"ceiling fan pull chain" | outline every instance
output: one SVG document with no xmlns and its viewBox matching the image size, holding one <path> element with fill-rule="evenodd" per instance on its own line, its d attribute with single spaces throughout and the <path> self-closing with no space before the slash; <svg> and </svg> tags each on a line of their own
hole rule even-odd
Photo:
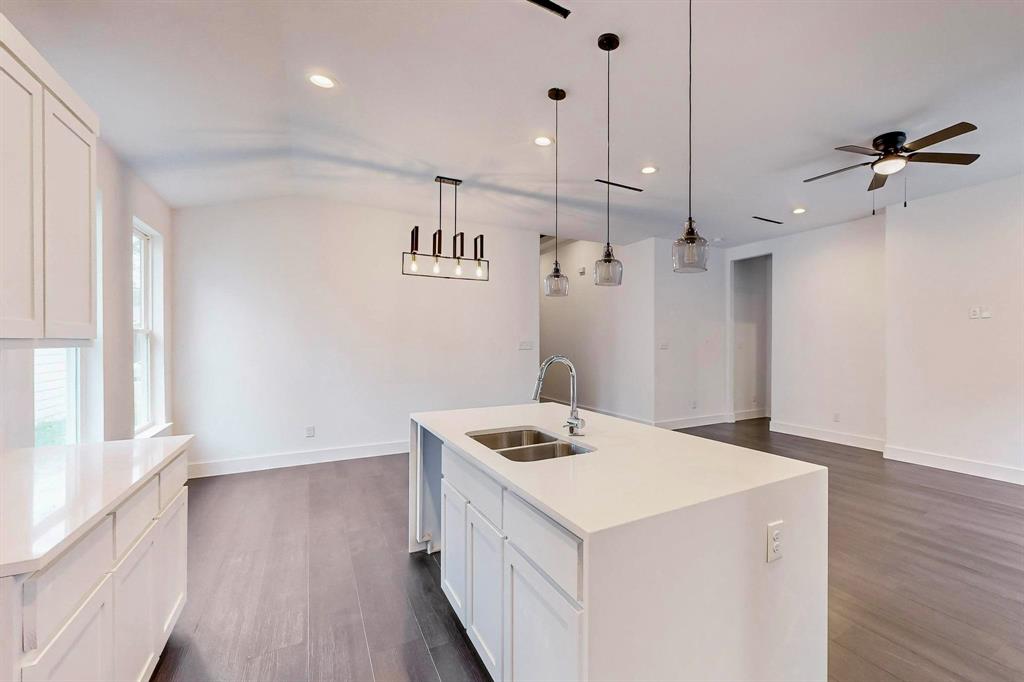
<svg viewBox="0 0 1024 682">
<path fill-rule="evenodd" d="M 908 180 L 909 170 L 904 173 L 904 200 L 903 205 L 906 209 L 908 205 L 907 200 L 907 186 Z"/>
</svg>

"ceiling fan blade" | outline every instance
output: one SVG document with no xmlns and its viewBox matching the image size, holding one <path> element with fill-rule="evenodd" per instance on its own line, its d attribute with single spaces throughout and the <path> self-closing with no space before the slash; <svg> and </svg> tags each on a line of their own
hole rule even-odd
<svg viewBox="0 0 1024 682">
<path fill-rule="evenodd" d="M 908 161 L 913 162 L 965 165 L 969 165 L 979 158 L 980 154 L 954 153 L 937 153 L 919 152 L 908 155 Z"/>
<path fill-rule="evenodd" d="M 976 126 L 967 122 L 961 122 L 949 127 L 903 145 L 903 149 L 909 151 L 916 151 L 966 133 L 976 130 Z"/>
<path fill-rule="evenodd" d="M 752 216 L 753 219 L 755 219 L 766 222 L 780 225 L 785 224 L 781 221 L 780 221 L 759 216 Z"/>
<path fill-rule="evenodd" d="M 873 177 L 871 182 L 868 187 L 868 191 L 873 191 L 878 189 L 884 186 L 886 182 L 888 176 L 876 173 L 875 173 Z"/>
<path fill-rule="evenodd" d="M 847 145 L 834 148 L 839 151 L 843 151 L 861 154 L 871 156 L 878 156 L 881 154 L 877 151 L 866 147 L 854 145 Z"/>
<path fill-rule="evenodd" d="M 817 176 L 803 180 L 803 182 L 811 182 L 856 168 L 870 165 L 872 162 L 865 162 L 863 163 L 857 164 Z"/>
</svg>

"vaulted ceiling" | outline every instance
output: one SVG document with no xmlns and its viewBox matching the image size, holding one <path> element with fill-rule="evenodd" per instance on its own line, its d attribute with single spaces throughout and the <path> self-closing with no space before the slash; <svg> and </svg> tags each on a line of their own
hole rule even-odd
<svg viewBox="0 0 1024 682">
<path fill-rule="evenodd" d="M 674 235 L 686 214 L 686 3 L 563 1 L 573 12 L 566 21 L 522 0 L 463 2 L 238 2 L 225 0 L 167 2 L 4 0 L 2 11 L 99 113 L 104 139 L 175 208 L 284 194 L 326 195 L 345 201 L 408 211 L 429 226 L 436 217 L 436 173 L 460 177 L 460 221 L 473 231 L 493 224 L 548 233 L 552 227 L 553 147 L 536 147 L 533 138 L 553 134 L 553 107 L 545 92 L 555 85 L 569 92 L 560 109 L 561 221 L 566 237 L 604 239 L 605 187 L 593 181 L 605 175 L 605 56 L 595 44 L 601 32 L 619 33 L 622 46 L 612 54 L 612 180 L 646 188 L 642 194 L 612 189 L 613 242 Z M 907 174 L 910 200 L 1024 170 L 1024 2 L 821 2 L 756 0 L 694 3 L 694 214 L 704 234 L 735 244 L 839 222 L 871 213 L 867 168 L 806 185 L 801 179 L 864 160 L 832 149 L 842 144 L 866 144 L 881 131 L 905 130 L 912 139 L 966 119 L 980 129 L 932 149 L 981 153 L 972 167 L 912 165 Z M 904 178 L 895 175 L 876 197 L 879 206 L 903 201 Z M 311 71 L 327 72 L 340 82 L 332 91 L 315 88 L 305 80 Z M 752 221 L 752 214 L 784 220 L 784 226 Z M 653 176 L 639 173 L 648 163 L 660 169 Z"/>
</svg>

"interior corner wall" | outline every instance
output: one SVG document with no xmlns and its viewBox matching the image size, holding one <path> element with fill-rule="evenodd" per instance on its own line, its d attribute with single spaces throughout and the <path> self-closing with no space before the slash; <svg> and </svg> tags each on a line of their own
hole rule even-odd
<svg viewBox="0 0 1024 682">
<path fill-rule="evenodd" d="M 655 274 L 655 337 L 652 345 L 655 355 L 655 421 L 658 426 L 674 429 L 730 421 L 732 409 L 726 405 L 725 376 L 725 331 L 726 327 L 725 282 L 723 275 L 724 253 L 720 248 L 709 248 L 708 272 L 679 274 L 672 270 L 672 239 L 657 238 L 653 255 Z"/>
<path fill-rule="evenodd" d="M 164 291 L 165 328 L 164 351 L 165 370 L 164 397 L 167 406 L 172 402 L 171 364 L 173 355 L 170 351 L 173 324 L 168 312 L 172 309 L 169 262 L 173 262 L 173 231 L 171 210 L 165 201 L 135 175 L 102 139 L 98 147 L 97 168 L 101 215 L 100 294 L 102 303 L 100 336 L 92 347 L 102 350 L 99 354 L 83 353 L 83 373 L 102 371 L 102 410 L 92 410 L 93 415 L 102 415 L 102 440 L 134 438 L 133 331 L 131 289 L 131 253 L 133 219 L 138 218 L 160 234 L 163 242 L 166 273 Z M 89 381 L 92 389 L 99 384 L 95 381 Z"/>
<path fill-rule="evenodd" d="M 1024 484 L 1024 174 L 1001 180 L 909 202 L 909 208 L 889 207 L 886 226 L 887 320 L 887 431 L 886 457 Z"/>
<path fill-rule="evenodd" d="M 191 476 L 224 473 L 407 451 L 411 412 L 529 402 L 538 364 L 538 235 L 521 230 L 485 228 L 491 281 L 461 281 L 401 275 L 399 254 L 408 248 L 409 229 L 423 217 L 307 197 L 285 197 L 175 210 L 174 307 L 175 430 L 197 435 L 190 452 Z M 316 428 L 314 438 L 305 437 L 309 426 Z"/>
<path fill-rule="evenodd" d="M 615 254 L 623 263 L 623 283 L 617 287 L 600 287 L 593 284 L 593 263 L 603 255 L 604 243 L 576 241 L 560 245 L 558 255 L 562 271 L 569 277 L 569 292 L 567 297 L 544 297 L 542 277 L 550 272 L 554 258 L 553 250 L 541 255 L 539 284 L 540 312 L 540 356 L 563 354 L 570 358 L 577 370 L 580 407 L 648 423 L 655 421 L 654 334 L 654 257 L 655 239 L 615 247 Z M 569 398 L 568 372 L 556 365 L 547 374 L 542 397 L 567 402 Z M 579 275 L 580 268 L 585 268 L 585 275 Z"/>
<path fill-rule="evenodd" d="M 728 249 L 728 262 L 770 253 L 772 257 L 771 428 L 777 431 L 882 451 L 886 438 L 885 346 L 885 218 L 881 215 Z"/>
</svg>

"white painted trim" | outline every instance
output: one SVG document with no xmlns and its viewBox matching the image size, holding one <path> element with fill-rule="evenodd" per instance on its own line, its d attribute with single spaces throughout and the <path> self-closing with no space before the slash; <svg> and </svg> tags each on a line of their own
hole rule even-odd
<svg viewBox="0 0 1024 682">
<path fill-rule="evenodd" d="M 173 422 L 165 422 L 152 425 L 141 431 L 135 434 L 134 439 L 140 439 L 165 436 L 171 435 L 171 430 L 173 426 Z"/>
<path fill-rule="evenodd" d="M 318 463 L 406 453 L 409 449 L 407 440 L 313 450 L 266 454 L 229 459 L 195 462 L 189 463 L 189 478 L 193 478 L 264 470 Z"/>
<path fill-rule="evenodd" d="M 578 403 L 578 408 L 584 409 L 593 412 L 624 419 L 649 425 L 653 425 L 654 421 L 650 420 L 602 409 L 582 403 Z M 541 397 L 543 401 L 555 402 L 566 406 L 570 406 L 568 402 L 558 398 L 542 395 Z"/>
<path fill-rule="evenodd" d="M 756 408 L 745 410 L 737 411 L 733 413 L 733 421 L 740 421 L 749 419 L 762 418 L 769 416 L 767 408 Z"/>
<path fill-rule="evenodd" d="M 733 415 L 729 414 L 713 414 L 697 416 L 676 418 L 658 421 L 653 424 L 658 427 L 673 430 L 723 423 L 730 423 L 734 421 Z"/>
<path fill-rule="evenodd" d="M 848 433 L 780 422 L 773 419 L 770 423 L 770 430 L 777 432 L 847 445 L 882 452 L 885 447 L 885 439 L 881 438 Z"/>
<path fill-rule="evenodd" d="M 887 445 L 884 449 L 884 458 L 981 477 L 1008 482 L 1024 486 L 1024 468 L 1018 468 L 988 463 L 970 459 L 894 446 Z"/>
</svg>

